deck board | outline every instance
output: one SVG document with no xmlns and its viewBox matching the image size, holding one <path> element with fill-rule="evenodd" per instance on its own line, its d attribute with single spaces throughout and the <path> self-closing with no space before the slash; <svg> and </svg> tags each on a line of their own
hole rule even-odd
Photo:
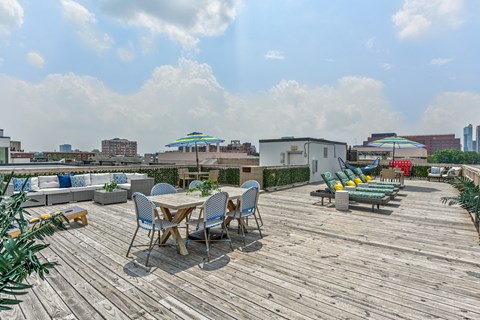
<svg viewBox="0 0 480 320">
<path fill-rule="evenodd" d="M 47 241 L 51 246 L 42 253 L 46 259 L 58 261 L 60 265 L 48 275 L 45 282 L 33 277 L 29 281 L 35 286 L 25 298 L 25 302 L 12 311 L 0 313 L 0 318 L 31 319 L 346 319 L 480 319 L 480 253 L 479 238 L 467 212 L 460 208 L 443 205 L 439 198 L 454 195 L 455 191 L 450 185 L 439 182 L 406 180 L 407 186 L 391 204 L 372 213 L 368 205 L 351 206 L 348 212 L 336 211 L 333 204 L 319 205 L 319 199 L 308 194 L 320 186 L 308 185 L 275 192 L 263 193 L 260 197 L 260 209 L 264 223 L 264 238 L 260 240 L 257 232 L 248 232 L 246 247 L 242 248 L 242 240 L 233 228 L 231 233 L 235 249 L 232 253 L 226 243 L 214 243 L 211 252 L 213 259 L 211 263 L 204 263 L 205 252 L 202 244 L 189 243 L 189 256 L 178 255 L 173 247 L 154 248 L 150 260 L 150 269 L 143 266 L 147 254 L 140 248 L 133 248 L 130 257 L 124 257 L 135 228 L 133 202 L 102 206 L 87 201 L 75 204 L 88 210 L 89 226 L 73 225 L 67 230 L 57 232 Z M 65 208 L 69 204 L 27 209 L 34 215 Z M 138 239 L 146 240 L 143 232 Z"/>
</svg>

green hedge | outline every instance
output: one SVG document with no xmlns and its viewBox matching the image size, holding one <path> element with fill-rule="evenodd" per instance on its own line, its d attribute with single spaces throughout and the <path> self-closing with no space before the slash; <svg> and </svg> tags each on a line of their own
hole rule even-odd
<svg viewBox="0 0 480 320">
<path fill-rule="evenodd" d="M 310 179 L 310 171 L 309 167 L 294 167 L 290 168 L 265 168 L 263 171 L 263 187 L 265 188 L 288 185 L 296 183 L 304 182 L 308 182 Z"/>
<path fill-rule="evenodd" d="M 136 172 L 141 173 L 146 173 L 150 177 L 154 178 L 154 183 L 165 182 L 176 186 L 178 182 L 178 168 L 174 167 L 161 167 L 151 168 L 145 167 L 147 168 L 135 168 L 129 169 L 125 168 L 111 169 L 103 169 L 91 170 L 87 172 L 71 170 L 64 171 L 60 170 L 54 173 L 52 172 L 43 172 L 18 174 L 14 173 L 14 177 L 32 177 L 46 175 L 50 175 L 68 173 L 80 174 L 87 173 L 96 173 L 119 172 L 132 173 Z M 237 186 L 239 185 L 240 177 L 240 168 L 204 168 L 203 170 L 207 172 L 214 169 L 220 169 L 219 182 L 221 184 L 225 184 Z M 189 171 L 193 172 L 197 170 L 196 167 L 188 167 Z"/>
</svg>

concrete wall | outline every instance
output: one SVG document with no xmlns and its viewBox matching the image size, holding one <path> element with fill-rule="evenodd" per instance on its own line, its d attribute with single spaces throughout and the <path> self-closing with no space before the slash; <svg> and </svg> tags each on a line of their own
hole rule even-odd
<svg viewBox="0 0 480 320">
<path fill-rule="evenodd" d="M 159 164 L 177 164 L 196 165 L 196 156 L 195 152 L 167 152 L 163 153 L 157 153 Z M 245 153 L 239 153 L 207 152 L 199 152 L 198 156 L 200 164 L 203 160 L 212 159 L 246 159 L 250 157 Z"/>
<path fill-rule="evenodd" d="M 269 142 L 260 142 L 260 166 L 304 165 L 309 165 L 310 169 L 310 182 L 318 182 L 322 180 L 320 174 L 326 171 L 337 171 L 340 169 L 338 163 L 338 157 L 346 158 L 346 145 L 323 142 L 310 141 L 306 140 L 302 141 L 287 141 Z M 314 167 L 317 163 L 317 168 Z"/>
</svg>

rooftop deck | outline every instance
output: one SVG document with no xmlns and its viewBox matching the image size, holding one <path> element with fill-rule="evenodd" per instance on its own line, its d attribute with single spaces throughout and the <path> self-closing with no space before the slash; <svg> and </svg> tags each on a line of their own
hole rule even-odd
<svg viewBox="0 0 480 320">
<path fill-rule="evenodd" d="M 260 210 L 265 223 L 264 238 L 260 240 L 257 232 L 249 233 L 247 247 L 240 249 L 242 242 L 236 233 L 232 232 L 235 250 L 231 253 L 227 244 L 214 242 L 212 252 L 213 262 L 204 265 L 204 244 L 189 244 L 190 255 L 181 256 L 171 247 L 154 248 L 149 262 L 150 268 L 142 267 L 147 254 L 134 247 L 131 259 L 124 256 L 135 228 L 133 203 L 101 206 L 88 202 L 77 203 L 88 210 L 89 225 L 85 227 L 79 225 L 56 233 L 49 241 L 52 245 L 44 251 L 46 259 L 59 261 L 60 265 L 42 282 L 30 279 L 35 286 L 21 305 L 8 312 L 0 313 L 1 319 L 194 319 L 319 319 L 480 319 L 480 249 L 478 236 L 468 214 L 463 209 L 442 205 L 440 196 L 454 195 L 455 190 L 446 183 L 419 181 L 406 181 L 407 186 L 395 200 L 381 210 L 371 213 L 369 205 L 354 206 L 349 212 L 336 211 L 333 205 L 323 207 L 314 204 L 320 200 L 308 194 L 319 187 L 311 185 L 260 195 Z M 67 205 L 30 209 L 36 213 L 55 211 Z"/>
</svg>

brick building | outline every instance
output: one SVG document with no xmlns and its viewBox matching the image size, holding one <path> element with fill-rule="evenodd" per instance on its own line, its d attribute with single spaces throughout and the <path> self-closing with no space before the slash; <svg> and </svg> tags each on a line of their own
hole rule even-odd
<svg viewBox="0 0 480 320">
<path fill-rule="evenodd" d="M 423 135 L 401 136 L 407 139 L 418 142 L 424 144 L 428 154 L 429 155 L 433 154 L 438 151 L 448 149 L 461 150 L 461 143 L 460 138 L 455 138 L 455 134 L 445 134 L 441 135 Z"/>
<path fill-rule="evenodd" d="M 120 156 L 133 157 L 137 156 L 137 141 L 131 141 L 124 139 L 115 138 L 108 140 L 102 140 L 102 154 L 107 157 Z"/>
</svg>

